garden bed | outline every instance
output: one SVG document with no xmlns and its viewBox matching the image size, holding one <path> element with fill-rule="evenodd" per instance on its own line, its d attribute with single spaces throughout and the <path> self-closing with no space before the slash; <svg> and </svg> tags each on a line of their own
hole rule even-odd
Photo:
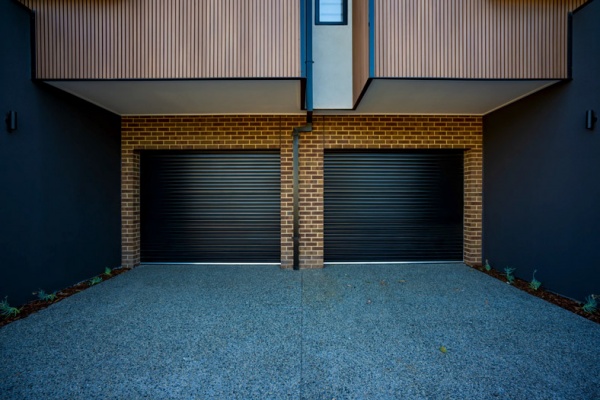
<svg viewBox="0 0 600 400">
<path fill-rule="evenodd" d="M 600 312 L 590 313 L 583 311 L 581 303 L 564 297 L 546 290 L 542 287 L 537 290 L 531 288 L 530 283 L 516 277 L 512 286 L 551 303 L 594 322 L 600 323 Z M 56 297 L 53 301 L 35 300 L 27 303 L 20 308 L 20 312 L 14 316 L 6 317 L 0 317 L 0 327 L 17 320 L 22 319 L 33 313 L 39 311 L 72 295 L 89 288 L 91 280 L 88 280 L 62 290 L 56 293 Z M 487 270 L 481 266 L 474 268 L 501 281 L 506 282 L 506 275 L 499 271 L 493 269 Z M 118 275 L 130 270 L 125 268 L 111 270 L 111 275 L 104 274 L 97 276 L 104 281 Z"/>
<path fill-rule="evenodd" d="M 126 272 L 130 270 L 126 268 L 112 269 L 110 275 L 102 274 L 89 280 L 84 281 L 55 293 L 56 297 L 52 300 L 35 300 L 27 303 L 19 308 L 19 313 L 13 316 L 7 317 L 0 316 L 0 327 L 1 327 L 17 320 L 22 319 L 36 312 L 46 308 L 72 295 L 82 291 L 92 286 L 91 281 L 95 278 L 100 278 L 104 281 Z"/>
<path fill-rule="evenodd" d="M 517 278 L 516 277 L 511 285 L 534 296 L 542 299 L 583 317 L 597 323 L 600 323 L 600 314 L 598 311 L 594 313 L 588 313 L 582 309 L 582 304 L 574 300 L 564 297 L 552 292 L 545 290 L 543 286 L 536 290 L 530 287 L 530 282 Z M 506 274 L 494 269 L 486 270 L 482 265 L 474 268 L 486 274 L 507 283 Z"/>
</svg>

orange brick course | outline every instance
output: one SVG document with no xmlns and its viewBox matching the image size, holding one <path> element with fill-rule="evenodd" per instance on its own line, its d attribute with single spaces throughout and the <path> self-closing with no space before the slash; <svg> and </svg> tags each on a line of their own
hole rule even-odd
<svg viewBox="0 0 600 400">
<path fill-rule="evenodd" d="M 464 219 L 464 261 L 469 265 L 481 264 L 482 178 L 482 121 L 480 117 L 462 116 L 413 116 L 361 115 L 357 116 L 316 116 L 313 120 L 313 132 L 300 134 L 300 268 L 321 268 L 323 264 L 323 203 L 324 185 L 323 169 L 324 151 L 334 149 L 465 149 L 464 166 L 465 202 Z M 292 131 L 294 127 L 304 125 L 306 120 L 304 115 L 244 115 L 240 116 L 142 116 L 122 117 L 122 266 L 132 267 L 140 263 L 139 152 L 145 150 L 258 150 L 279 149 L 281 159 L 281 264 L 283 268 L 291 268 L 293 260 L 292 234 L 293 230 L 292 209 L 293 202 L 292 159 Z"/>
</svg>

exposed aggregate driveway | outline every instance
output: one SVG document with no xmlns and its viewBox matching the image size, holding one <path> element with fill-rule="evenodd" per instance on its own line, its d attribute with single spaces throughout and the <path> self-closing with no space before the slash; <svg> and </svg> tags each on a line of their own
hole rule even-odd
<svg viewBox="0 0 600 400">
<path fill-rule="evenodd" d="M 461 264 L 390 264 L 382 265 L 334 265 L 321 270 L 289 271 L 273 266 L 145 265 L 85 290 L 27 318 L 0 328 L 0 399 L 462 399 L 600 399 L 600 326 Z"/>
</svg>

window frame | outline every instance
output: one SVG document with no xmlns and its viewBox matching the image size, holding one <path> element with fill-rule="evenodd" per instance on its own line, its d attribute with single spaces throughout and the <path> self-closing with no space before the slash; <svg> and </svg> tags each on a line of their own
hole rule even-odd
<svg viewBox="0 0 600 400">
<path fill-rule="evenodd" d="M 338 25 L 336 26 L 348 25 L 348 0 L 342 0 L 342 21 L 338 22 L 334 22 L 322 21 L 320 19 L 320 4 L 321 0 L 315 0 L 315 25 Z"/>
</svg>

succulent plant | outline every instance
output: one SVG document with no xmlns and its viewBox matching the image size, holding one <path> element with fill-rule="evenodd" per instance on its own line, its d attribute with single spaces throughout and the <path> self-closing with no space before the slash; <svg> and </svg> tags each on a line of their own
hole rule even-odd
<svg viewBox="0 0 600 400">
<path fill-rule="evenodd" d="M 597 301 L 594 295 L 591 295 L 586 297 L 586 302 L 583 306 L 582 308 L 585 312 L 590 313 L 595 313 L 597 310 Z"/>
<path fill-rule="evenodd" d="M 12 307 L 8 304 L 7 297 L 5 297 L 5 299 L 1 302 L 0 303 L 0 315 L 1 315 L 7 318 L 15 316 L 20 313 L 20 310 L 14 307 Z"/>
<path fill-rule="evenodd" d="M 517 268 L 513 268 L 507 267 L 504 269 L 507 281 L 508 284 L 512 284 L 514 282 L 515 278 L 513 274 L 513 273 L 516 269 Z"/>
<path fill-rule="evenodd" d="M 529 285 L 533 290 L 538 290 L 541 286 L 542 283 L 535 278 L 535 274 L 537 271 L 538 270 L 534 270 L 532 279 Z"/>
<path fill-rule="evenodd" d="M 485 262 L 484 269 L 489 272 L 492 269 L 490 264 L 489 263 L 489 262 L 486 258 Z"/>
<path fill-rule="evenodd" d="M 56 292 L 52 293 L 47 293 L 42 289 L 41 288 L 38 292 L 34 292 L 40 300 L 47 301 L 52 301 L 56 299 Z"/>
<path fill-rule="evenodd" d="M 98 276 L 91 278 L 88 282 L 89 286 L 92 286 L 97 284 L 101 282 L 102 282 L 102 278 Z"/>
</svg>

